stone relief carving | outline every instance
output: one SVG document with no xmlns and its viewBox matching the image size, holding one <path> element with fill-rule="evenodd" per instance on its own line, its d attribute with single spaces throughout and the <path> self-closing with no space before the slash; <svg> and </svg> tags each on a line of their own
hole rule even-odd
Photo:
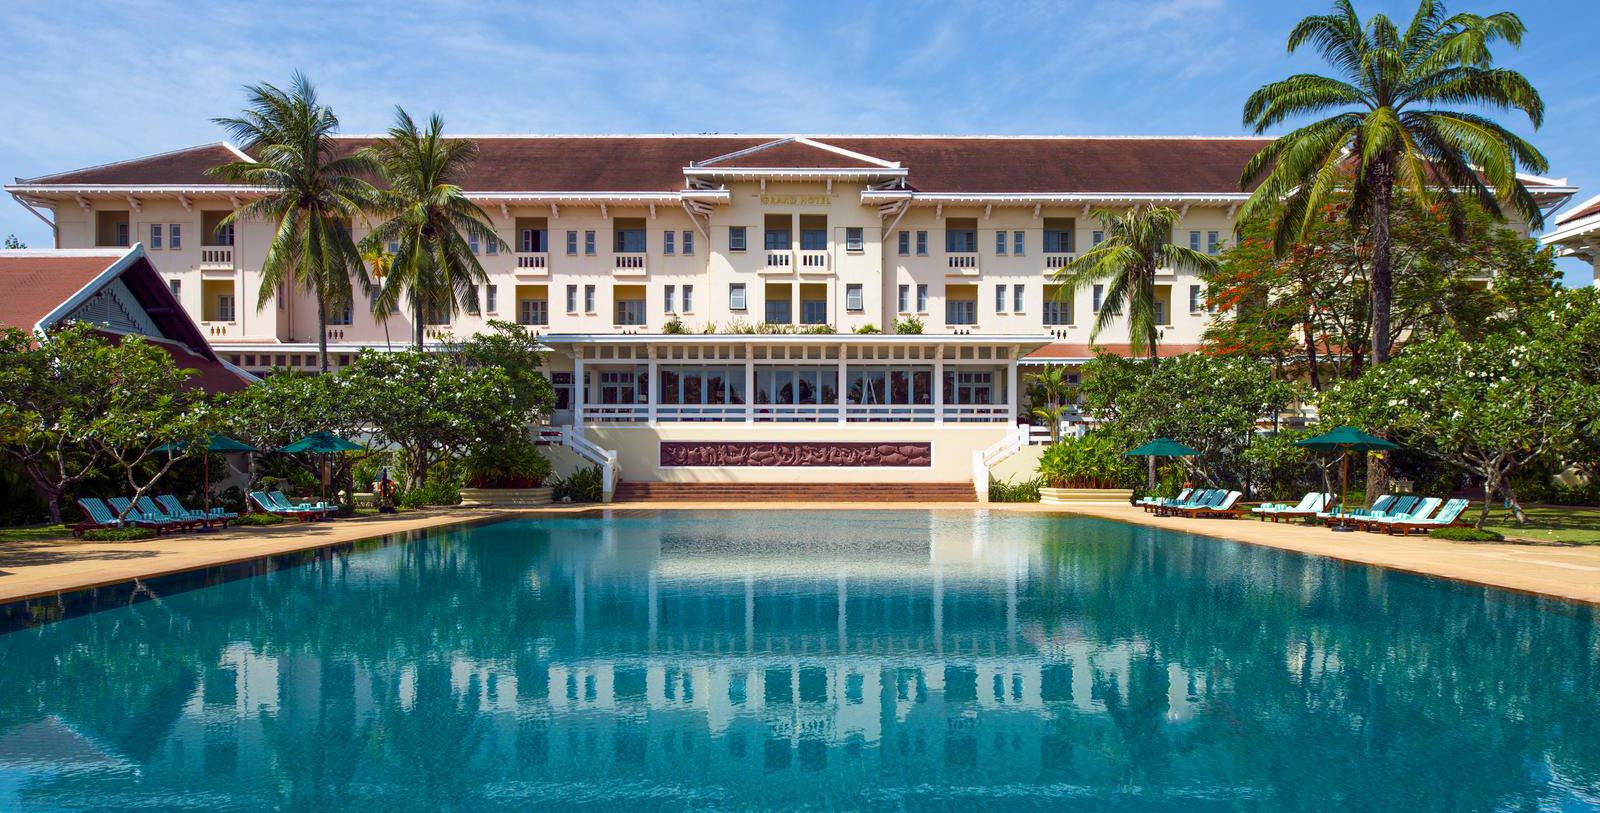
<svg viewBox="0 0 1600 813">
<path fill-rule="evenodd" d="M 931 467 L 931 442 L 882 443 L 870 442 L 714 442 L 662 441 L 659 456 L 661 466 L 788 467 Z"/>
</svg>

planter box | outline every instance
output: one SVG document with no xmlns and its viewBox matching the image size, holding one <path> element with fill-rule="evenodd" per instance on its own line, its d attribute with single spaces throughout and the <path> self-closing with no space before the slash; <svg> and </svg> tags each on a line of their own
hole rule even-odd
<svg viewBox="0 0 1600 813">
<path fill-rule="evenodd" d="M 1057 505 L 1081 502 L 1112 502 L 1129 503 L 1132 495 L 1132 489 L 1056 488 L 1042 487 L 1040 491 L 1040 504 Z"/>
<path fill-rule="evenodd" d="M 465 507 L 480 507 L 484 506 L 505 507 L 530 507 L 546 505 L 552 503 L 552 487 L 546 487 L 519 489 L 496 489 L 462 488 L 460 492 L 462 500 L 461 505 Z"/>
</svg>

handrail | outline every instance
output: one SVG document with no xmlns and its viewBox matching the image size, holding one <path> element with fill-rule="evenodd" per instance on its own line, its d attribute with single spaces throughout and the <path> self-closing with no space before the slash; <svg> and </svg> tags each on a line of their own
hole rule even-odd
<svg viewBox="0 0 1600 813">
<path fill-rule="evenodd" d="M 581 430 L 569 425 L 564 425 L 559 427 L 543 427 L 538 430 L 539 439 L 549 443 L 559 443 L 571 449 L 581 457 L 599 466 L 602 474 L 602 501 L 608 503 L 612 501 L 619 468 L 617 451 L 601 447 L 585 437 Z"/>
<path fill-rule="evenodd" d="M 978 502 L 987 502 L 992 467 L 1015 453 L 1028 444 L 1030 429 L 1026 426 L 1014 426 L 1007 434 L 985 449 L 973 451 L 973 482 Z"/>
</svg>

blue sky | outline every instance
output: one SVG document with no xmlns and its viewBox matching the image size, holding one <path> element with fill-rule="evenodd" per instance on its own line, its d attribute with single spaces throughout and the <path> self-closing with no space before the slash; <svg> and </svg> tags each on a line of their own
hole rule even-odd
<svg viewBox="0 0 1600 813">
<path fill-rule="evenodd" d="M 603 3 L 432 2 L 249 3 L 136 0 L 25 2 L 0 9 L 0 99 L 7 111 L 0 129 L 0 178 L 25 177 L 218 140 L 212 117 L 237 111 L 245 82 L 284 81 L 294 67 L 308 72 L 341 116 L 346 132 L 376 132 L 388 125 L 397 102 L 417 114 L 438 111 L 453 132 L 703 132 L 1130 134 L 1241 134 L 1240 107 L 1251 89 L 1297 70 L 1318 68 L 1311 55 L 1286 56 L 1283 41 L 1294 20 L 1328 6 L 1300 0 L 1060 0 L 1041 3 L 927 4 L 654 2 L 637 6 Z M 1587 196 L 1600 190 L 1600 91 L 1592 61 L 1600 4 L 1591 0 L 1456 0 L 1451 9 L 1519 12 L 1531 30 L 1520 51 L 1505 50 L 1500 61 L 1528 74 L 1547 100 L 1546 124 L 1539 132 L 1506 117 L 1547 153 L 1552 175 L 1569 177 Z M 0 202 L 0 234 L 15 232 L 33 246 L 49 245 L 48 230 L 7 198 Z M 1408 18 L 1415 5 L 1394 0 L 1356 0 L 1359 11 Z M 1572 284 L 1590 281 L 1584 263 L 1563 263 Z"/>
</svg>

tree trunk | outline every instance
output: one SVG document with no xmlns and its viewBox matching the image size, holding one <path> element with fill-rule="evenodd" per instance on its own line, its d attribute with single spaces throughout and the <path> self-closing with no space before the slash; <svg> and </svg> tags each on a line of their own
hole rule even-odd
<svg viewBox="0 0 1600 813">
<path fill-rule="evenodd" d="M 1371 360 L 1374 366 L 1385 364 L 1389 360 L 1392 300 L 1392 267 L 1390 221 L 1394 177 L 1392 159 L 1382 158 L 1371 169 L 1372 199 L 1371 222 L 1372 260 L 1370 283 L 1370 293 L 1372 309 Z"/>
<path fill-rule="evenodd" d="M 1318 368 L 1318 359 L 1315 344 L 1315 334 L 1309 316 L 1303 327 L 1310 385 L 1314 392 L 1321 392 L 1320 374 Z"/>
<path fill-rule="evenodd" d="M 422 303 L 419 298 L 415 306 L 415 310 L 414 343 L 415 349 L 419 351 L 423 349 L 424 335 L 423 318 L 424 308 Z"/>
<path fill-rule="evenodd" d="M 329 372 L 329 357 L 327 347 L 327 322 L 325 297 L 318 293 L 318 342 L 321 373 L 325 374 Z"/>
<path fill-rule="evenodd" d="M 1490 474 L 1486 474 L 1484 478 L 1484 498 L 1479 517 L 1474 527 L 1478 530 L 1483 530 L 1489 515 L 1489 509 L 1493 496 L 1495 485 L 1495 477 Z"/>
</svg>

